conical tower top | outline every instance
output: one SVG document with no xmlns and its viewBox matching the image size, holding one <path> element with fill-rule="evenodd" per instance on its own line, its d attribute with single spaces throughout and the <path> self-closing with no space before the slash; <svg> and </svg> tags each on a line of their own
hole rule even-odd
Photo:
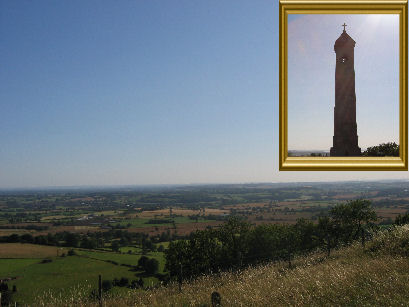
<svg viewBox="0 0 409 307">
<path fill-rule="evenodd" d="M 346 26 L 348 26 L 344 23 L 342 26 L 344 27 L 344 29 L 340 36 L 336 41 L 334 45 L 334 49 L 336 53 L 337 51 L 337 49 L 346 47 L 351 46 L 351 47 L 355 47 L 356 42 L 349 36 L 345 29 Z"/>
</svg>

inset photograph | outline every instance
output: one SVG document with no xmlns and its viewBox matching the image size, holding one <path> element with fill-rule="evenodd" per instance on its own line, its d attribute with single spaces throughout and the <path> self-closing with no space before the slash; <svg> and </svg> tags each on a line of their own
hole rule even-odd
<svg viewBox="0 0 409 307">
<path fill-rule="evenodd" d="M 406 147 L 405 119 L 407 99 L 404 95 L 404 74 L 408 73 L 404 65 L 403 52 L 406 48 L 407 34 L 403 33 L 400 26 L 405 16 L 396 12 L 356 14 L 339 14 L 335 9 L 334 13 L 318 14 L 314 12 L 306 14 L 290 12 L 281 18 L 282 29 L 280 41 L 286 51 L 281 58 L 281 80 L 282 84 L 281 88 L 280 163 L 281 169 L 286 169 L 284 161 L 291 162 L 292 157 L 298 159 L 293 161 L 302 167 L 302 158 L 316 158 L 305 162 L 309 168 L 316 166 L 318 158 L 332 158 L 318 161 L 327 168 L 335 166 L 334 161 L 338 164 L 336 169 L 346 165 L 350 168 L 364 168 L 376 166 L 375 157 L 385 166 L 386 159 L 404 160 Z"/>
</svg>

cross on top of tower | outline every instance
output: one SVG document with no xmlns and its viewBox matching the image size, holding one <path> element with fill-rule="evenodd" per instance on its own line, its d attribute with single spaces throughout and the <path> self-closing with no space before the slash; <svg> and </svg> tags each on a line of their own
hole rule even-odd
<svg viewBox="0 0 409 307">
<path fill-rule="evenodd" d="M 343 25 L 342 26 L 344 27 L 344 31 L 345 33 L 345 28 L 347 25 L 346 26 L 345 21 Z"/>
</svg>

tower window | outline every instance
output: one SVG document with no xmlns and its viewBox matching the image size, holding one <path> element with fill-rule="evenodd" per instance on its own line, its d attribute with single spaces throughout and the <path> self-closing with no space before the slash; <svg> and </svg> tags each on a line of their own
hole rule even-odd
<svg viewBox="0 0 409 307">
<path fill-rule="evenodd" d="M 342 62 L 340 63 L 344 63 L 347 62 L 347 57 L 342 57 L 340 61 Z"/>
</svg>

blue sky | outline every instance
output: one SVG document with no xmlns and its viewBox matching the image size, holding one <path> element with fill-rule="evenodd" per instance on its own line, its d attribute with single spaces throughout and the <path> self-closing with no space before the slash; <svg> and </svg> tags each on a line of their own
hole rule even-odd
<svg viewBox="0 0 409 307">
<path fill-rule="evenodd" d="M 299 15 L 289 23 L 288 86 L 289 126 L 289 149 L 315 149 L 328 150 L 332 145 L 335 97 L 335 60 L 334 43 L 343 31 L 342 23 L 346 23 L 346 31 L 356 42 L 354 53 L 358 137 L 359 145 L 363 151 L 368 147 L 388 142 L 394 142 L 399 143 L 399 15 L 351 15 Z"/>
<path fill-rule="evenodd" d="M 243 182 L 310 181 L 323 179 L 323 172 L 278 172 L 278 0 L 236 1 L 88 1 L 0 1 L 0 110 L 0 188 L 81 185 L 164 184 Z M 329 180 L 405 178 L 406 173 L 327 172 L 324 177 Z"/>
</svg>

